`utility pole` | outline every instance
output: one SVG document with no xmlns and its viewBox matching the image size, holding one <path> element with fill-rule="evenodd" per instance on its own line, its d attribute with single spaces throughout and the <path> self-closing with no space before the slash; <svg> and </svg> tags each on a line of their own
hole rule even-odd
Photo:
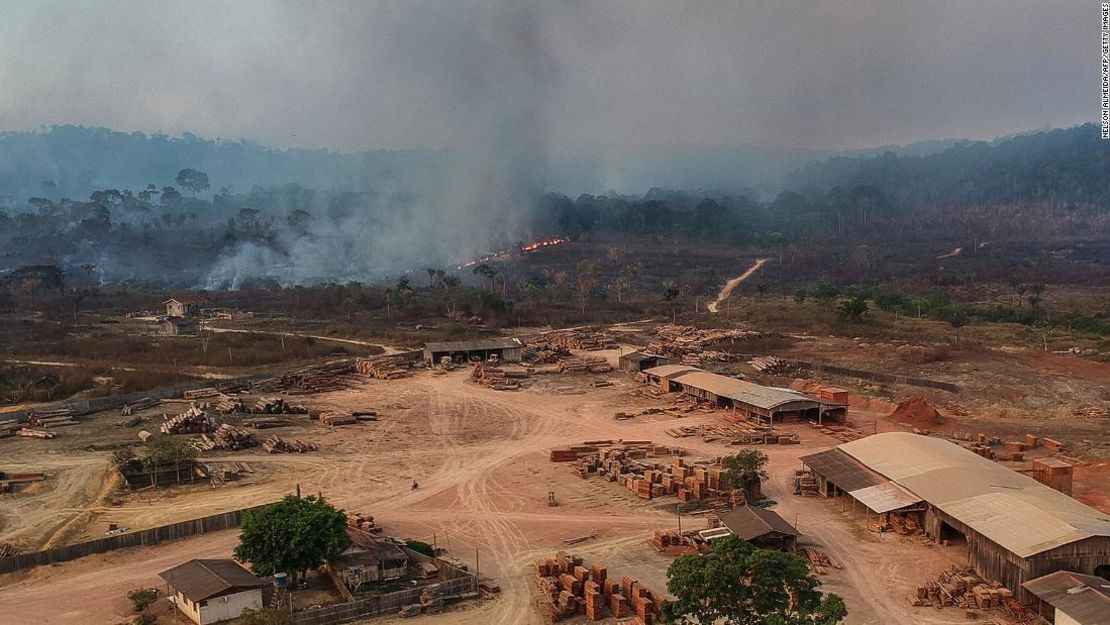
<svg viewBox="0 0 1110 625">
<path fill-rule="evenodd" d="M 681 501 L 676 507 L 676 511 L 678 520 L 678 532 L 680 536 L 682 534 L 681 525 Z"/>
</svg>

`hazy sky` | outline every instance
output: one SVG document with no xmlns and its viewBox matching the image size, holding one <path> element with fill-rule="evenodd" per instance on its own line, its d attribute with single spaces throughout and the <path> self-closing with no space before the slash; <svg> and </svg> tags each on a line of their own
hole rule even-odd
<svg viewBox="0 0 1110 625">
<path fill-rule="evenodd" d="M 1032 128 L 1072 125 L 1096 119 L 1098 100 L 1098 2 L 1084 0 L 711 2 L 634 0 L 515 2 L 252 2 L 4 1 L 0 11 L 0 129 L 30 129 L 42 124 L 73 123 L 139 131 L 192 132 L 207 137 L 246 138 L 277 146 L 322 147 L 345 150 L 506 142 L 498 133 L 532 132 L 536 141 L 597 142 L 626 146 L 644 143 L 753 143 L 808 148 L 854 148 L 946 137 L 986 138 Z"/>
</svg>

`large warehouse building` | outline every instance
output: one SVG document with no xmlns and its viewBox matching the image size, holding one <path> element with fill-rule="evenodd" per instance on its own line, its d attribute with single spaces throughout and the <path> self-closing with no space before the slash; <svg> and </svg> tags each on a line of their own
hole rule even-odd
<svg viewBox="0 0 1110 625">
<path fill-rule="evenodd" d="M 750 419 L 770 425 L 789 419 L 802 419 L 820 422 L 827 420 L 842 420 L 846 413 L 847 405 L 789 389 L 769 387 L 705 371 L 699 368 L 681 365 L 664 365 L 644 370 L 650 382 L 658 385 L 666 392 L 679 391 L 714 403 L 723 408 L 729 408 L 742 412 Z"/>
<path fill-rule="evenodd" d="M 465 341 L 431 342 L 424 344 L 423 351 L 424 360 L 434 363 L 439 363 L 446 357 L 457 363 L 462 363 L 474 361 L 487 361 L 492 355 L 504 362 L 521 362 L 523 345 L 517 338 L 486 338 Z"/>
<path fill-rule="evenodd" d="M 881 433 L 802 458 L 803 463 L 815 473 L 819 493 L 827 497 L 845 497 L 881 516 L 896 513 L 913 516 L 930 538 L 967 544 L 970 565 L 984 578 L 998 581 L 1027 601 L 1029 597 L 1023 583 L 1058 570 L 1068 570 L 1110 579 L 1110 517 L 1025 475 L 1016 472 L 946 440 L 903 432 Z"/>
</svg>

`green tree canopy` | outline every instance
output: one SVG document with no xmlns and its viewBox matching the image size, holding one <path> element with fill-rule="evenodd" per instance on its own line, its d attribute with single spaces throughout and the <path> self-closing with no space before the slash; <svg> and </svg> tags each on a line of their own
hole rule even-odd
<svg viewBox="0 0 1110 625">
<path fill-rule="evenodd" d="M 677 623 L 689 618 L 701 623 L 720 623 L 730 625 L 836 625 L 848 614 L 842 599 L 835 595 L 824 595 L 817 589 L 819 582 L 809 571 L 807 561 L 797 556 L 778 551 L 761 549 L 735 536 L 731 535 L 712 541 L 713 552 L 705 555 L 681 556 L 674 561 L 668 570 L 668 591 L 677 598 L 663 606 L 666 616 Z"/>
<path fill-rule="evenodd" d="M 190 168 L 186 168 L 179 171 L 175 178 L 175 182 L 178 186 L 191 191 L 194 197 L 200 192 L 206 191 L 209 187 L 209 178 L 207 173 Z"/>
<path fill-rule="evenodd" d="M 288 496 L 279 502 L 259 511 L 247 513 L 243 519 L 239 545 L 233 550 L 236 560 L 249 563 L 253 572 L 259 575 L 270 575 L 280 571 L 295 575 L 316 567 L 322 562 L 338 555 L 348 546 L 349 540 L 346 530 L 346 515 L 321 497 L 311 496 L 303 498 Z"/>
<path fill-rule="evenodd" d="M 730 479 L 735 486 L 742 488 L 750 495 L 754 496 L 758 493 L 761 482 L 768 476 L 764 470 L 769 458 L 761 451 L 750 448 L 745 448 L 735 455 L 726 457 L 721 461 L 727 471 Z"/>
</svg>

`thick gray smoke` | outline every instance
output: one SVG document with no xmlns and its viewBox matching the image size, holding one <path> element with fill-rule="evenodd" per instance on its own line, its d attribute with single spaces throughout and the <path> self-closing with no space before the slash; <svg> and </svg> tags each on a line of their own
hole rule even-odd
<svg viewBox="0 0 1110 625">
<path fill-rule="evenodd" d="M 454 122 L 462 124 L 463 148 L 445 151 L 439 165 L 431 170 L 398 172 L 394 178 L 372 181 L 375 200 L 346 215 L 317 214 L 305 235 L 288 233 L 280 251 L 248 242 L 217 261 L 206 281 L 207 288 L 234 287 L 245 279 L 265 277 L 288 283 L 378 278 L 426 264 L 447 265 L 531 237 L 534 224 L 532 201 L 544 191 L 549 155 L 549 135 L 544 107 L 551 98 L 560 71 L 546 48 L 542 22 L 532 4 L 495 5 L 457 2 L 398 15 L 385 49 L 386 58 L 404 78 L 405 85 L 378 84 L 380 90 L 399 88 L 437 100 L 438 108 L 451 110 Z M 356 55 L 364 48 L 355 45 L 349 52 Z"/>
</svg>

